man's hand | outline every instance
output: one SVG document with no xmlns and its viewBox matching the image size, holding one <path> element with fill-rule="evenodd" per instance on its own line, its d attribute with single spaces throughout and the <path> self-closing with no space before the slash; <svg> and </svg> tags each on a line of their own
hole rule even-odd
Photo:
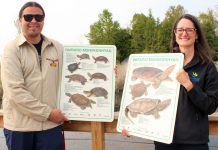
<svg viewBox="0 0 218 150">
<path fill-rule="evenodd" d="M 63 123 L 64 121 L 68 121 L 68 120 L 61 111 L 62 110 L 55 108 L 57 109 L 53 109 L 50 114 L 48 119 L 53 122 L 56 123 Z"/>
</svg>

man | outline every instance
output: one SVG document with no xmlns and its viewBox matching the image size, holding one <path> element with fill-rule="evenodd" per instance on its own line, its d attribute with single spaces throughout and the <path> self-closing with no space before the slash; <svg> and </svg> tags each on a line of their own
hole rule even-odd
<svg viewBox="0 0 218 150">
<path fill-rule="evenodd" d="M 45 13 L 41 5 L 35 2 L 26 2 L 21 9 L 19 13 L 19 22 L 21 29 L 21 34 L 14 40 L 5 46 L 2 58 L 2 75 L 1 75 L 4 92 L 3 104 L 4 126 L 4 132 L 6 139 L 6 143 L 9 150 L 61 150 L 64 142 L 64 139 L 62 133 L 62 122 L 66 121 L 67 119 L 57 107 L 58 101 L 58 91 L 60 82 L 62 61 L 62 56 L 63 46 L 56 41 L 50 39 L 41 34 L 44 23 Z"/>
</svg>

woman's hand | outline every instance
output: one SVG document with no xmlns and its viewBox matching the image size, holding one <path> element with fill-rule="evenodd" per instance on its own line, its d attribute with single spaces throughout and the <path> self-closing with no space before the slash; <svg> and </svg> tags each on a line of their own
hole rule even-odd
<svg viewBox="0 0 218 150">
<path fill-rule="evenodd" d="M 184 71 L 186 70 L 182 69 L 177 73 L 176 77 L 177 81 L 186 88 L 187 91 L 190 91 L 193 87 L 193 85 L 191 81 L 190 80 L 188 73 Z"/>
<path fill-rule="evenodd" d="M 130 137 L 130 136 L 127 130 L 125 129 L 123 129 L 121 133 L 123 136 Z"/>
</svg>

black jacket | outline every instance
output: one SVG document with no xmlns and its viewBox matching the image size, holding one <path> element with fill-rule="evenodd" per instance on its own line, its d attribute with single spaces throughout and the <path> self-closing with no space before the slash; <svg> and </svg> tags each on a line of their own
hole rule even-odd
<svg viewBox="0 0 218 150">
<path fill-rule="evenodd" d="M 173 143 L 190 144 L 204 144 L 208 143 L 209 139 L 209 127 L 208 115 L 214 113 L 218 105 L 218 74 L 215 66 L 213 62 L 207 64 L 203 64 L 199 57 L 195 56 L 193 60 L 183 68 L 188 73 L 190 78 L 194 86 L 189 92 L 182 86 L 181 86 L 178 104 L 176 121 L 175 126 Z"/>
</svg>

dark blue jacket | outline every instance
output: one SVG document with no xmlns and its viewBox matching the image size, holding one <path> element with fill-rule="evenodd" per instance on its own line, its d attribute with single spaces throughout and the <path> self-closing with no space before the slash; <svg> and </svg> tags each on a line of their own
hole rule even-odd
<svg viewBox="0 0 218 150">
<path fill-rule="evenodd" d="M 206 64 L 202 64 L 201 59 L 197 56 L 195 56 L 190 63 L 184 66 L 184 70 L 188 73 L 191 80 L 194 86 L 189 92 L 182 86 L 181 86 L 178 104 L 176 121 L 175 126 L 173 143 L 192 144 L 204 144 L 208 143 L 209 139 L 209 127 L 208 115 L 214 113 L 218 105 L 218 74 L 215 66 L 213 62 Z"/>
</svg>

